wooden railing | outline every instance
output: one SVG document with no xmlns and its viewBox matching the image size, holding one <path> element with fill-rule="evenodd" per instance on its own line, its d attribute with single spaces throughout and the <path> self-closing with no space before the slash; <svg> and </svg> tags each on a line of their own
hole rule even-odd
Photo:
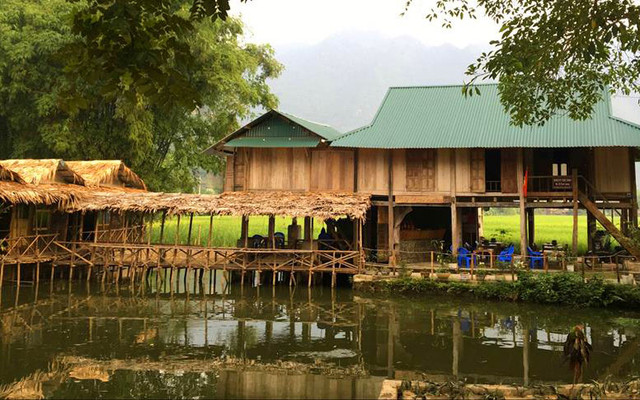
<svg viewBox="0 0 640 400">
<path fill-rule="evenodd" d="M 51 234 L 41 235 L 37 235 L 12 238 L 0 239 L 0 260 L 4 261 L 9 260 L 20 260 L 37 262 L 41 260 L 46 260 L 55 257 L 55 243 L 57 238 L 57 234 Z"/>
</svg>

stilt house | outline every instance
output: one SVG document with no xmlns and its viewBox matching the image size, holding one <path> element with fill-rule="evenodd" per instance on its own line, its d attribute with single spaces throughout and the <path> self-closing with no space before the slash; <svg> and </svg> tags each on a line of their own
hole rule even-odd
<svg viewBox="0 0 640 400">
<path fill-rule="evenodd" d="M 522 249 L 534 242 L 535 209 L 570 208 L 574 214 L 572 248 L 577 250 L 577 210 L 586 208 L 589 218 L 589 239 L 595 234 L 597 220 L 633 253 L 638 253 L 622 234 L 629 226 L 638 224 L 635 176 L 636 148 L 640 146 L 640 127 L 613 116 L 608 98 L 597 105 L 591 119 L 576 122 L 565 116 L 557 116 L 543 126 L 517 127 L 512 125 L 499 100 L 497 85 L 489 84 L 480 86 L 481 95 L 467 98 L 462 95 L 460 86 L 390 87 L 372 123 L 343 135 L 324 125 L 312 123 L 275 111 L 271 111 L 224 139 L 209 151 L 224 152 L 227 158 L 225 191 L 329 191 L 370 194 L 373 206 L 369 211 L 364 229 L 364 247 L 370 249 L 377 261 L 386 261 L 390 255 L 411 259 L 411 254 L 423 254 L 438 244 L 456 252 L 461 245 L 478 241 L 482 235 L 482 209 L 489 207 L 507 207 L 520 209 L 520 243 L 515 244 Z M 612 218 L 618 218 L 620 230 L 612 222 Z"/>
</svg>

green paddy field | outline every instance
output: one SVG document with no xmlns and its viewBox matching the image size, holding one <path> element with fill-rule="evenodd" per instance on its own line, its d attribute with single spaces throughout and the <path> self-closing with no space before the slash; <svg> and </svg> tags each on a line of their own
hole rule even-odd
<svg viewBox="0 0 640 400">
<path fill-rule="evenodd" d="M 555 239 L 561 244 L 571 244 L 572 224 L 572 215 L 536 215 L 536 243 L 541 244 Z M 519 215 L 485 215 L 484 237 L 489 238 L 495 237 L 499 241 L 506 243 L 513 243 L 519 248 Z M 240 235 L 240 218 L 222 216 L 214 218 L 212 241 L 212 246 L 234 246 Z M 209 221 L 209 216 L 194 217 L 192 239 L 192 243 L 197 243 L 199 238 L 201 245 L 206 245 L 208 239 Z M 249 236 L 256 234 L 267 235 L 268 229 L 268 217 L 250 217 Z M 579 215 L 579 253 L 586 253 L 586 215 Z M 165 227 L 164 242 L 169 243 L 174 243 L 177 224 L 176 218 L 168 220 Z M 180 243 L 187 243 L 189 217 L 183 217 L 180 224 Z M 290 218 L 282 217 L 276 217 L 276 232 L 286 232 L 287 226 L 290 222 Z M 155 222 L 153 232 L 153 241 L 158 240 L 160 235 L 159 222 Z M 315 224 L 315 236 L 317 236 L 322 226 L 322 221 L 317 220 Z"/>
</svg>

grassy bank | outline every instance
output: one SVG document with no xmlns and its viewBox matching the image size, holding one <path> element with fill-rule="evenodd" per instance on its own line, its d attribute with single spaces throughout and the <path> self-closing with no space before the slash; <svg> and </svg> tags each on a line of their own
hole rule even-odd
<svg viewBox="0 0 640 400">
<path fill-rule="evenodd" d="M 416 295 L 430 293 L 443 293 L 456 296 L 463 295 L 469 295 L 485 299 L 516 302 L 518 301 L 545 304 L 557 304 L 584 307 L 613 307 L 633 309 L 640 307 L 640 288 L 635 286 L 615 284 L 606 282 L 598 276 L 593 277 L 584 282 L 579 274 L 569 273 L 543 274 L 536 274 L 526 271 L 518 272 L 518 280 L 514 282 L 504 281 L 469 283 L 463 282 L 442 282 L 424 278 L 419 279 L 405 278 L 367 282 L 362 289 L 393 294 Z"/>
</svg>

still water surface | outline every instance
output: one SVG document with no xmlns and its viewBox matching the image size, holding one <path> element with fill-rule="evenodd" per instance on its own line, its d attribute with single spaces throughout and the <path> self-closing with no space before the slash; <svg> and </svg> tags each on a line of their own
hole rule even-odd
<svg viewBox="0 0 640 400">
<path fill-rule="evenodd" d="M 333 291 L 324 287 L 291 289 L 287 286 L 253 288 L 233 286 L 221 293 L 211 290 L 170 294 L 147 287 L 86 286 L 80 283 L 48 282 L 39 287 L 3 288 L 0 307 L 0 396 L 20 391 L 50 398 L 155 398 L 178 397 L 201 398 L 376 398 L 383 378 L 465 379 L 469 382 L 533 384 L 538 383 L 570 383 L 573 375 L 562 358 L 562 346 L 570 327 L 582 322 L 594 349 L 584 379 L 602 379 L 609 374 L 620 379 L 640 374 L 640 313 L 497 303 L 448 297 L 394 298 L 358 293 L 346 288 Z"/>
</svg>

